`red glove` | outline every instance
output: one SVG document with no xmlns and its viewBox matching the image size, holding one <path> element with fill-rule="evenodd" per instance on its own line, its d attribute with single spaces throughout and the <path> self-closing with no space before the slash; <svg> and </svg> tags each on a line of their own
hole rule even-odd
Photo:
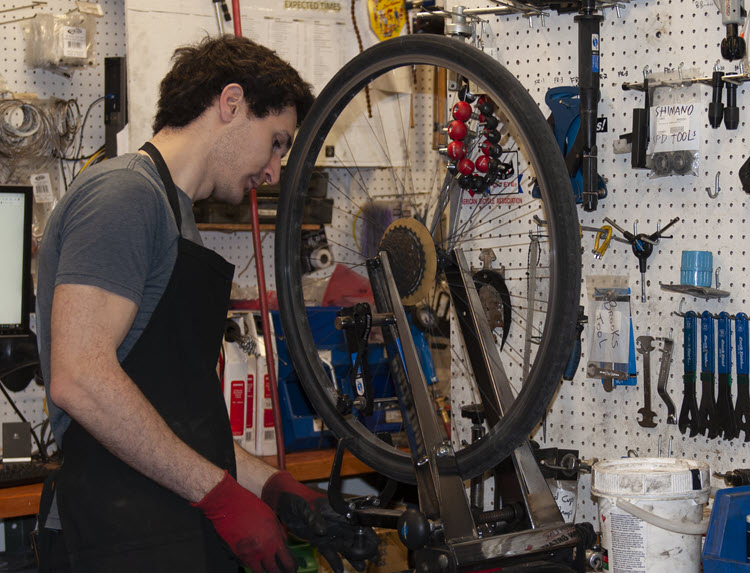
<svg viewBox="0 0 750 573">
<path fill-rule="evenodd" d="M 226 470 L 223 479 L 200 501 L 191 505 L 200 509 L 213 524 L 217 532 L 228 544 L 237 557 L 254 572 L 279 573 L 294 573 L 298 567 L 286 543 L 286 537 L 276 517 L 269 507 L 255 495 L 241 486 Z"/>
<path fill-rule="evenodd" d="M 289 493 L 304 498 L 311 506 L 316 499 L 327 498 L 323 493 L 317 492 L 295 480 L 289 472 L 283 471 L 278 471 L 271 476 L 264 485 L 261 495 L 261 499 L 270 507 L 275 511 L 277 511 L 280 496 L 284 493 Z"/>
<path fill-rule="evenodd" d="M 359 571 L 365 571 L 367 560 L 376 557 L 378 552 L 378 539 L 372 528 L 352 526 L 345 517 L 340 515 L 331 508 L 325 495 L 308 488 L 297 481 L 287 472 L 281 471 L 272 475 L 264 485 L 261 497 L 277 514 L 282 523 L 287 526 L 292 533 L 310 542 L 326 559 L 335 573 L 343 573 L 344 569 L 340 555 L 344 556 Z"/>
</svg>

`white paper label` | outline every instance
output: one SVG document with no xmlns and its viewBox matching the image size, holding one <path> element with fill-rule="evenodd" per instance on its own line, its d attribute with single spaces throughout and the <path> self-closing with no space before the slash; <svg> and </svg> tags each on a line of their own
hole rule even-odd
<svg viewBox="0 0 750 573">
<path fill-rule="evenodd" d="M 653 152 L 659 152 L 685 150 L 694 151 L 699 149 L 700 124 L 703 120 L 704 107 L 695 102 L 689 102 L 684 104 L 667 104 L 657 105 L 651 108 L 652 121 L 654 126 L 654 131 L 652 135 Z"/>
<path fill-rule="evenodd" d="M 590 360 L 595 362 L 628 363 L 627 351 L 628 331 L 623 329 L 623 313 L 615 309 L 617 302 L 606 302 L 602 308 L 597 308 L 594 320 L 594 338 L 592 347 L 592 355 Z"/>
<path fill-rule="evenodd" d="M 52 186 L 49 173 L 41 173 L 37 174 L 32 174 L 30 178 L 33 191 L 34 198 L 37 203 L 50 203 L 54 201 L 54 197 L 52 191 Z"/>
<path fill-rule="evenodd" d="M 610 563 L 610 572 L 615 573 L 646 573 L 645 523 L 639 519 L 614 507 L 610 511 L 611 544 Z"/>
<path fill-rule="evenodd" d="M 65 57 L 76 58 L 87 58 L 86 39 L 86 30 L 82 27 L 62 27 L 63 49 L 63 54 Z"/>
</svg>

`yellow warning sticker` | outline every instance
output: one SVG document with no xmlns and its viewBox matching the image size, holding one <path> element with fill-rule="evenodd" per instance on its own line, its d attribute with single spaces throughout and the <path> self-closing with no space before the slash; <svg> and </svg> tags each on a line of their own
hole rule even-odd
<svg viewBox="0 0 750 573">
<path fill-rule="evenodd" d="M 406 13 L 403 0 L 368 0 L 368 10 L 370 18 L 371 27 L 376 35 L 381 41 L 398 36 L 406 21 Z"/>
</svg>

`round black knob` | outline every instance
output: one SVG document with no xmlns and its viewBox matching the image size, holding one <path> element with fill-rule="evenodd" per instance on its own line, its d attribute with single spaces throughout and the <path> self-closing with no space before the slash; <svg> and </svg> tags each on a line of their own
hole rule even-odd
<svg viewBox="0 0 750 573">
<path fill-rule="evenodd" d="M 408 548 L 414 550 L 424 547 L 427 543 L 429 539 L 431 531 L 429 522 L 425 515 L 417 509 L 413 508 L 408 508 L 401 516 L 398 520 L 398 531 L 399 537 L 404 545 Z"/>
<path fill-rule="evenodd" d="M 485 416 L 484 412 L 484 408 L 482 404 L 469 404 L 462 406 L 461 411 L 462 417 L 467 418 L 471 420 L 473 424 L 481 425 L 483 423 Z"/>
</svg>

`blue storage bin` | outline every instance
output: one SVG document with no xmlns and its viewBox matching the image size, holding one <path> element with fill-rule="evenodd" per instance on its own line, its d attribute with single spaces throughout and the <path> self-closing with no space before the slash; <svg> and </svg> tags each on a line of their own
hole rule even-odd
<svg viewBox="0 0 750 573">
<path fill-rule="evenodd" d="M 284 338 L 279 312 L 271 311 L 276 335 L 276 349 L 278 356 L 278 376 L 279 398 L 286 451 L 331 447 L 335 445 L 335 438 L 329 430 L 320 430 L 321 422 L 306 395 L 295 371 Z M 330 351 L 330 361 L 339 387 L 351 394 L 350 375 L 351 361 L 343 331 L 336 330 L 334 323 L 339 307 L 307 307 L 308 319 L 318 351 Z M 395 388 L 389 371 L 384 344 L 369 344 L 368 349 L 368 363 L 376 398 L 395 397 Z M 373 432 L 399 432 L 402 428 L 398 402 L 394 401 L 393 406 L 378 410 L 368 417 L 361 416 L 361 422 Z M 424 334 L 412 325 L 411 331 L 421 359 L 426 378 L 430 384 L 437 380 L 428 342 Z"/>
<path fill-rule="evenodd" d="M 750 512 L 750 486 L 745 486 L 719 490 L 716 495 L 713 506 L 703 551 L 703 561 L 704 573 L 721 573 L 750 572 L 750 564 L 747 560 L 747 526 L 746 517 Z"/>
</svg>

